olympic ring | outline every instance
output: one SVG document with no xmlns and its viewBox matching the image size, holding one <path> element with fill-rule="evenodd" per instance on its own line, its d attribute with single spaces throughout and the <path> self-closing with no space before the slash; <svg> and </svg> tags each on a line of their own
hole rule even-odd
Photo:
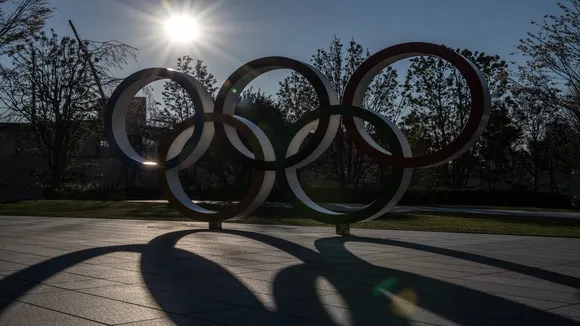
<svg viewBox="0 0 580 326">
<path fill-rule="evenodd" d="M 425 168 L 442 164 L 458 157 L 474 145 L 487 125 L 491 103 L 488 88 L 482 73 L 467 59 L 446 47 L 429 43 L 414 42 L 396 45 L 382 50 L 367 59 L 353 74 L 347 85 L 340 106 L 337 93 L 328 79 L 317 69 L 307 64 L 284 57 L 266 57 L 249 62 L 238 69 L 227 79 L 219 91 L 215 103 L 199 81 L 185 73 L 163 68 L 144 69 L 128 77 L 117 87 L 107 105 L 105 116 L 105 135 L 111 147 L 125 164 L 138 168 L 159 168 L 161 185 L 171 204 L 184 215 L 199 221 L 216 222 L 244 217 L 262 205 L 271 191 L 277 175 L 283 188 L 287 190 L 290 201 L 294 207 L 305 209 L 312 219 L 331 224 L 343 224 L 374 219 L 389 211 L 400 199 L 407 189 L 413 168 Z M 401 130 L 389 119 L 361 107 L 366 89 L 381 70 L 399 60 L 418 55 L 436 56 L 447 61 L 457 68 L 466 80 L 471 96 L 471 113 L 459 135 L 446 147 L 436 152 L 420 157 L 412 157 L 409 145 Z M 303 191 L 298 181 L 297 170 L 318 159 L 330 146 L 339 128 L 342 118 L 350 136 L 360 150 L 380 164 L 393 166 L 392 182 L 382 186 L 378 199 L 359 211 L 350 213 L 333 212 L 314 203 Z M 305 77 L 312 85 L 319 99 L 319 109 L 306 114 L 289 128 L 294 135 L 283 147 L 275 148 L 261 129 L 250 121 L 234 114 L 235 106 L 243 89 L 254 79 L 264 73 L 276 69 L 291 69 Z M 192 99 L 196 115 L 175 126 L 161 146 L 164 161 L 150 165 L 130 146 L 125 128 L 125 119 L 130 101 L 141 88 L 158 79 L 170 79 L 183 87 Z M 209 211 L 194 204 L 185 192 L 179 180 L 178 172 L 196 163 L 208 149 L 214 136 L 238 162 L 253 169 L 253 176 L 249 191 L 239 203 L 228 209 L 218 212 Z M 378 145 L 365 130 L 363 120 L 374 125 L 380 138 L 390 147 L 390 152 Z M 300 146 L 316 126 L 316 131 L 306 147 Z M 246 139 L 251 150 L 244 145 L 238 133 Z"/>
<path fill-rule="evenodd" d="M 362 120 L 346 116 L 344 120 L 346 128 L 358 147 L 366 154 L 385 164 L 398 167 L 417 168 L 431 167 L 443 164 L 457 158 L 474 145 L 484 131 L 488 121 L 491 104 L 490 96 L 484 77 L 475 65 L 459 54 L 442 46 L 433 44 L 416 42 L 396 45 L 382 50 L 368 58 L 353 74 L 347 84 L 343 98 L 343 103 L 358 106 L 362 105 L 365 91 L 378 73 L 389 65 L 406 58 L 421 55 L 435 56 L 447 61 L 457 68 L 466 80 L 472 98 L 470 115 L 459 135 L 446 147 L 438 151 L 422 157 L 396 157 L 392 156 L 372 139 L 365 129 Z"/>
<path fill-rule="evenodd" d="M 162 170 L 159 180 L 164 193 L 168 194 L 168 202 L 181 213 L 195 220 L 207 222 L 219 222 L 227 219 L 232 220 L 241 218 L 249 214 L 262 205 L 274 186 L 275 172 L 254 169 L 250 188 L 245 197 L 238 203 L 232 207 L 219 212 L 213 212 L 194 204 L 185 192 L 180 182 L 178 173 L 180 169 Z M 274 160 L 274 151 L 267 137 L 260 128 L 251 122 L 239 116 L 221 115 L 214 113 L 206 113 L 203 117 L 205 121 L 210 121 L 227 124 L 231 126 L 241 133 L 250 145 L 256 158 L 260 160 Z M 165 139 L 160 148 L 160 153 L 166 153 L 167 159 L 176 156 L 182 149 L 188 137 L 193 134 L 196 117 L 191 117 L 176 126 Z M 169 144 L 171 138 L 176 140 Z"/>
</svg>

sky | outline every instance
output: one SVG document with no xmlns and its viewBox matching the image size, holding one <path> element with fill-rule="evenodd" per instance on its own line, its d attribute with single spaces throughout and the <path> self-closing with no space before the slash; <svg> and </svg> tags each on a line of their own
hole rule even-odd
<svg viewBox="0 0 580 326">
<path fill-rule="evenodd" d="M 395 44 L 413 41 L 424 41 L 499 55 L 506 61 L 522 61 L 521 57 L 511 55 L 520 39 L 525 37 L 527 32 L 535 30 L 530 21 L 542 21 L 544 14 L 559 13 L 555 0 L 286 0 L 201 0 L 193 1 L 131 0 L 51 0 L 56 10 L 46 27 L 53 28 L 61 35 L 73 35 L 68 23 L 69 18 L 73 21 L 82 38 L 94 40 L 118 40 L 138 48 L 138 63 L 133 63 L 117 73 L 119 77 L 124 77 L 140 69 L 157 66 L 164 67 L 175 67 L 176 58 L 187 53 L 205 62 L 220 84 L 236 69 L 248 61 L 265 56 L 285 56 L 307 62 L 317 49 L 327 47 L 335 34 L 347 43 L 352 37 L 372 53 Z M 200 18 L 200 39 L 182 46 L 169 41 L 162 27 L 169 14 L 184 10 Z M 274 94 L 279 82 L 286 74 L 271 72 L 258 79 L 254 85 Z"/>
</svg>

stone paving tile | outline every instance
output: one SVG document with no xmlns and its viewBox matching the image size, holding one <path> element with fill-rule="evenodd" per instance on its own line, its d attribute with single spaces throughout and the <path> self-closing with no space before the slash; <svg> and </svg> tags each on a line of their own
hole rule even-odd
<svg viewBox="0 0 580 326">
<path fill-rule="evenodd" d="M 567 316 L 571 316 L 575 317 L 580 318 L 580 304 L 575 304 L 577 305 L 570 305 L 553 309 L 549 310 L 549 312 L 563 315 Z"/>
<path fill-rule="evenodd" d="M 297 265 L 297 263 L 293 262 L 287 262 L 285 263 L 259 263 L 248 266 L 231 266 L 234 267 L 243 267 L 252 268 L 257 270 L 270 271 L 278 271 L 283 269 L 289 267 Z"/>
<path fill-rule="evenodd" d="M 134 275 L 141 275 L 141 272 L 130 271 L 122 269 L 99 265 L 80 264 L 66 269 L 66 271 L 74 274 L 92 278 L 97 278 L 113 280 L 113 281 L 117 278 Z"/>
<path fill-rule="evenodd" d="M 128 261 L 129 260 L 112 257 L 108 254 L 106 255 L 100 256 L 89 259 L 84 262 L 87 264 L 93 264 L 98 265 L 109 264 L 124 263 Z"/>
<path fill-rule="evenodd" d="M 5 272 L 9 271 L 20 270 L 25 268 L 28 266 L 22 264 L 10 262 L 8 261 L 0 260 L 0 272 Z"/>
<path fill-rule="evenodd" d="M 529 266 L 538 267 L 546 267 L 560 265 L 564 265 L 576 262 L 577 260 L 566 259 L 562 259 L 549 257 L 539 257 L 535 255 L 526 256 L 520 255 L 515 255 L 499 253 L 495 253 L 483 252 L 484 253 L 477 252 L 483 256 L 484 256 L 501 260 L 509 262 L 521 264 Z"/>
<path fill-rule="evenodd" d="M 236 267 L 241 267 L 259 265 L 266 264 L 263 262 L 254 260 L 244 259 L 233 258 L 223 257 L 217 257 L 219 258 L 215 258 L 211 259 L 212 262 L 221 265 Z"/>
<path fill-rule="evenodd" d="M 542 281 L 537 279 L 513 278 L 500 276 L 493 274 L 486 275 L 482 275 L 470 276 L 462 278 L 460 279 L 464 280 L 469 280 L 485 282 L 498 284 L 518 286 L 533 289 L 552 291 L 568 293 L 573 293 L 571 294 L 579 293 L 578 289 L 546 281 Z"/>
<path fill-rule="evenodd" d="M 417 323 L 423 323 L 441 325 L 460 325 L 464 323 L 476 323 L 488 321 L 490 318 L 467 313 L 456 312 L 451 318 L 459 323 L 443 317 L 413 304 L 406 303 L 399 300 L 396 304 L 376 297 L 372 302 L 365 301 L 361 303 L 358 296 L 352 297 L 348 305 L 345 300 L 337 295 L 320 296 L 320 301 L 303 301 L 284 299 L 271 302 L 264 300 L 263 306 L 254 306 L 254 308 L 278 312 L 287 315 L 313 320 L 318 322 L 342 325 L 387 325 L 401 323 L 405 321 L 412 324 Z"/>
<path fill-rule="evenodd" d="M 269 282 L 273 282 L 277 281 L 283 284 L 302 286 L 310 284 L 318 289 L 331 291 L 335 291 L 335 287 L 328 283 L 328 281 L 323 277 L 317 277 L 316 282 L 310 283 L 306 283 L 313 280 L 311 275 L 299 274 L 291 279 L 276 279 L 279 273 L 278 271 L 257 271 L 235 274 L 238 279 L 244 278 L 249 279 L 261 280 Z M 358 292 L 368 290 L 370 286 L 352 283 L 342 283 L 341 290 L 352 291 Z M 345 279 L 352 278 L 348 276 L 344 276 Z"/>
<path fill-rule="evenodd" d="M 63 291 L 63 289 L 47 285 L 22 280 L 9 277 L 4 277 L 2 280 L 2 291 L 0 291 L 0 297 L 9 298 L 13 298 L 18 297 L 23 294 L 28 294 L 45 293 Z"/>
<path fill-rule="evenodd" d="M 223 257 L 238 259 L 242 259 L 260 262 L 261 263 L 273 263 L 286 262 L 291 261 L 298 262 L 298 260 L 294 258 L 295 259 L 288 257 L 278 257 L 265 254 L 242 254 L 240 255 L 224 255 Z"/>
<path fill-rule="evenodd" d="M 0 249 L 2 249 L 20 253 L 25 253 L 37 255 L 41 256 L 50 257 L 62 255 L 68 253 L 69 251 L 57 249 L 48 248 L 39 246 L 28 245 L 16 244 L 0 244 Z"/>
<path fill-rule="evenodd" d="M 127 284 L 140 284 L 148 282 L 152 282 L 167 281 L 171 280 L 171 278 L 159 276 L 157 275 L 148 275 L 144 276 L 143 274 L 138 273 L 134 273 L 134 274 L 111 278 L 116 282 Z"/>
<path fill-rule="evenodd" d="M 86 293 L 139 305 L 163 310 L 171 313 L 182 314 L 186 314 L 225 309 L 231 307 L 231 305 L 208 300 L 202 300 L 189 296 L 156 290 L 140 286 L 116 286 L 112 287 L 105 287 L 79 290 L 81 292 Z"/>
<path fill-rule="evenodd" d="M 256 274 L 262 272 L 262 270 L 259 270 L 251 267 L 227 266 L 222 266 L 218 269 L 208 269 L 208 271 L 210 271 L 214 273 L 215 274 L 228 274 L 237 275 Z"/>
<path fill-rule="evenodd" d="M 509 318 L 491 321 L 480 324 L 482 326 L 544 326 L 548 325 L 569 326 L 576 326 L 580 325 L 580 319 L 572 316 L 565 316 L 553 315 L 545 313 L 535 312 L 537 313 L 532 313 Z"/>
<path fill-rule="evenodd" d="M 2 260 L 25 265 L 31 265 L 39 263 L 46 260 L 48 258 L 43 256 L 22 253 L 0 249 L 0 257 Z"/>
<path fill-rule="evenodd" d="M 523 287 L 475 281 L 460 279 L 453 279 L 452 283 L 470 288 L 475 290 L 501 294 L 512 295 L 537 299 L 567 303 L 576 303 L 580 302 L 580 296 L 577 294 L 567 293 L 552 291 L 533 289 Z"/>
<path fill-rule="evenodd" d="M 77 317 L 43 308 L 20 302 L 13 302 L 7 309 L 0 314 L 0 325 L 13 326 L 36 326 L 40 325 L 47 326 L 91 326 L 104 325 L 104 324 Z M 7 302 L 0 298 L 0 304 Z"/>
<path fill-rule="evenodd" d="M 543 268 L 550 271 L 552 271 L 566 275 L 573 276 L 579 276 L 580 274 L 580 266 L 568 265 L 557 265 L 553 266 L 550 266 Z"/>
<path fill-rule="evenodd" d="M 223 326 L 223 324 L 219 324 L 190 317 L 177 315 L 166 318 L 157 319 L 135 322 L 130 323 L 122 324 L 122 326 Z"/>
<path fill-rule="evenodd" d="M 73 290 L 85 289 L 102 287 L 109 286 L 119 286 L 121 283 L 111 281 L 102 279 L 92 279 L 94 280 L 82 281 L 65 282 L 53 283 L 51 284 L 52 286 L 64 289 Z"/>
<path fill-rule="evenodd" d="M 24 296 L 18 299 L 23 302 L 88 319 L 107 324 L 118 324 L 150 319 L 166 317 L 163 311 L 113 300 L 73 291 L 64 290 L 55 293 L 35 294 Z"/>
<path fill-rule="evenodd" d="M 222 277 L 217 277 L 194 279 L 190 279 L 152 283 L 148 286 L 155 289 L 199 297 L 205 296 L 208 292 L 221 293 L 226 296 L 233 291 L 249 291 L 257 293 L 270 294 L 276 289 L 276 295 L 282 297 L 301 299 L 316 296 L 317 292 L 323 295 L 332 293 L 332 291 L 326 290 L 321 290 L 315 291 L 306 284 L 299 286 L 283 284 L 277 284 L 274 288 L 274 283 L 266 281 L 246 278 L 242 278 L 226 275 Z"/>
<path fill-rule="evenodd" d="M 439 270 L 445 270 L 458 272 L 462 272 L 474 274 L 484 274 L 496 272 L 501 272 L 503 269 L 486 266 L 470 266 L 440 262 L 434 262 L 426 260 L 423 258 L 410 258 L 406 259 L 398 259 L 382 261 L 376 261 L 372 263 L 375 265 L 388 267 L 390 265 L 407 265 L 411 266 L 431 268 Z"/>
<path fill-rule="evenodd" d="M 29 270 L 16 274 L 18 278 L 27 281 L 36 282 L 46 284 L 50 284 L 66 282 L 83 281 L 90 281 L 95 279 L 81 275 L 64 272 L 52 275 L 48 278 L 44 279 L 45 271 L 35 270 Z M 4 272 L 0 272 L 0 274 L 5 275 L 9 275 L 14 274 L 15 271 L 6 271 Z"/>
<path fill-rule="evenodd" d="M 328 310 L 316 315 L 311 314 L 306 317 L 299 317 L 291 314 L 295 313 L 300 316 L 300 312 L 276 313 L 262 309 L 246 308 L 241 307 L 223 311 L 198 314 L 192 315 L 195 317 L 207 319 L 227 325 L 234 325 L 238 326 L 249 325 L 257 325 L 261 326 L 272 325 L 290 326 L 297 325 L 316 326 L 325 325 L 343 325 L 348 326 L 357 324 L 362 325 L 407 325 L 426 326 L 431 324 L 400 318 L 386 318 L 383 316 L 372 316 L 368 315 L 362 316 L 358 316 L 355 320 L 345 309 L 339 309 L 327 308 Z"/>
<path fill-rule="evenodd" d="M 530 298 L 510 295 L 500 294 L 494 293 L 494 297 L 495 296 L 514 302 L 519 303 L 525 306 L 535 308 L 541 310 L 546 310 L 569 305 L 568 303 L 557 302 Z"/>
<path fill-rule="evenodd" d="M 387 268 L 393 270 L 417 274 L 433 277 L 456 278 L 470 276 L 474 273 L 463 272 L 461 271 L 445 270 L 429 267 L 412 266 L 403 264 L 395 264 L 385 263 L 383 266 L 373 263 L 373 265 Z M 361 269 L 359 265 L 351 265 L 341 268 L 341 272 L 370 276 L 385 276 L 385 271 L 380 269 Z"/>
<path fill-rule="evenodd" d="M 192 316 L 228 325 L 243 326 L 269 326 L 273 325 L 282 326 L 293 326 L 297 325 L 306 326 L 319 326 L 323 324 L 314 321 L 280 314 L 277 314 L 262 310 L 249 308 L 244 308 L 240 307 L 222 311 L 199 314 L 192 315 Z"/>
<path fill-rule="evenodd" d="M 168 263 L 157 263 L 134 261 L 130 261 L 119 263 L 103 264 L 99 264 L 105 268 L 111 268 L 124 270 L 128 271 L 139 272 L 143 270 L 150 274 L 169 277 L 175 276 L 179 276 L 185 274 L 192 273 L 192 269 L 187 269 L 185 264 L 180 264 L 180 260 L 176 259 L 172 260 L 167 260 Z"/>
<path fill-rule="evenodd" d="M 386 252 L 388 253 L 383 253 L 361 254 L 357 254 L 357 258 L 366 262 L 385 261 L 394 260 L 392 261 L 400 260 L 404 261 L 408 259 L 417 258 L 415 257 L 420 257 L 424 258 L 432 256 L 432 254 L 425 253 L 419 254 L 411 254 L 395 252 Z M 422 261 L 428 261 L 427 259 Z"/>
<path fill-rule="evenodd" d="M 199 299 L 216 301 L 217 302 L 229 304 L 235 306 L 267 306 L 276 300 L 275 295 L 253 292 L 246 290 L 241 290 L 222 288 L 218 288 L 205 291 L 191 292 L 184 292 L 184 295 L 192 296 Z"/>
</svg>

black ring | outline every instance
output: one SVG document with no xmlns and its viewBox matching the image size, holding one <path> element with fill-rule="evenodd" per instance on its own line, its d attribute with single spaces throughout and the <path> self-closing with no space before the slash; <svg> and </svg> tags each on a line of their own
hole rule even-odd
<svg viewBox="0 0 580 326">
<path fill-rule="evenodd" d="M 305 147 L 295 154 L 287 158 L 278 158 L 274 161 L 268 161 L 253 159 L 239 152 L 230 142 L 223 125 L 216 123 L 216 136 L 221 146 L 227 148 L 226 152 L 241 163 L 254 169 L 269 170 L 275 170 L 279 167 L 291 167 L 303 161 L 317 149 L 324 139 L 330 123 L 330 106 L 335 104 L 331 98 L 336 94 L 334 89 L 327 89 L 329 85 L 325 85 L 326 76 L 317 74 L 318 70 L 305 63 L 285 57 L 264 57 L 250 62 L 237 69 L 223 84 L 216 98 L 214 110 L 215 114 L 224 114 L 224 106 L 231 106 L 231 103 L 225 103 L 231 99 L 237 99 L 243 89 L 249 82 L 265 72 L 277 69 L 292 69 L 307 79 L 314 89 L 318 96 L 320 104 L 319 109 L 321 113 L 318 127 L 313 137 Z M 239 83 L 243 87 L 236 87 Z"/>
</svg>

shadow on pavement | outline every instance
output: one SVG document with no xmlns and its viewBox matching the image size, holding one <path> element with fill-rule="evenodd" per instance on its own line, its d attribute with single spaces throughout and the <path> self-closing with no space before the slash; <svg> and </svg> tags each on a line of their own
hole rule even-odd
<svg viewBox="0 0 580 326">
<path fill-rule="evenodd" d="M 446 281 L 413 273 L 372 265 L 346 250 L 346 242 L 360 242 L 402 247 L 453 257 L 527 275 L 548 281 L 580 289 L 580 279 L 532 267 L 469 253 L 400 241 L 355 237 L 334 237 L 318 239 L 315 243 L 316 251 L 276 237 L 247 231 L 223 231 L 223 233 L 249 238 L 276 248 L 299 259 L 302 263 L 285 268 L 275 274 L 273 284 L 263 290 L 261 295 L 249 291 L 247 284 L 250 280 L 237 278 L 217 263 L 190 252 L 174 247 L 181 238 L 208 231 L 202 230 L 188 230 L 168 233 L 155 238 L 145 245 L 124 245 L 94 248 L 74 252 L 50 259 L 17 272 L 0 281 L 0 297 L 17 300 L 45 280 L 68 268 L 92 258 L 116 252 L 135 252 L 141 254 L 141 270 L 147 289 L 160 307 L 176 325 L 189 325 L 193 321 L 203 319 L 234 325 L 277 325 L 281 315 L 296 316 L 292 324 L 309 325 L 307 319 L 327 324 L 376 325 L 410 325 L 414 323 L 405 316 L 417 321 L 443 323 L 450 321 L 462 325 L 578 325 L 570 319 Z M 183 319 L 182 314 L 192 312 L 183 308 L 205 300 L 221 302 L 232 308 L 192 316 L 199 319 Z M 189 273 L 178 273 L 171 281 L 159 281 L 160 263 L 163 271 L 192 271 Z M 198 299 L 178 300 L 167 293 L 183 294 Z M 10 305 L 10 301 L 0 300 L 0 316 Z M 260 282 L 251 289 L 260 289 Z M 330 289 L 337 292 L 323 292 Z M 35 282 L 24 281 L 32 278 Z"/>
</svg>

